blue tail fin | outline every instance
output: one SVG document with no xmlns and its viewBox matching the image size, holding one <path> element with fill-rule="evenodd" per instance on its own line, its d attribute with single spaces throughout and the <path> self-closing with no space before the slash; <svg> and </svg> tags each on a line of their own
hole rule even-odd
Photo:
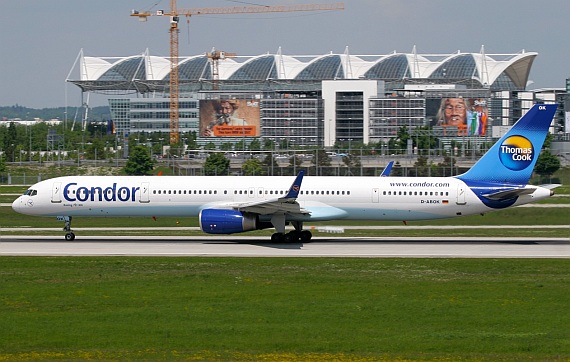
<svg viewBox="0 0 570 362">
<path fill-rule="evenodd" d="M 468 181 L 515 184 L 526 185 L 530 178 L 556 110 L 557 105 L 551 105 L 537 104 L 532 107 L 523 117 L 516 122 L 510 130 L 486 152 L 471 169 L 461 175 L 457 176 L 460 180 Z"/>
</svg>

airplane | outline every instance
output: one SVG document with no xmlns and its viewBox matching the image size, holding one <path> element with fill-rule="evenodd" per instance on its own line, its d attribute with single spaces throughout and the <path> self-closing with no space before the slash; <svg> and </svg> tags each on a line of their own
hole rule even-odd
<svg viewBox="0 0 570 362">
<path fill-rule="evenodd" d="M 157 217 L 161 216 L 198 217 L 201 230 L 209 234 L 231 234 L 269 228 L 276 229 L 270 238 L 274 242 L 309 241 L 313 234 L 302 226 L 308 222 L 339 220 L 369 220 L 406 221 L 452 218 L 489 212 L 538 201 L 553 196 L 556 185 L 533 186 L 528 183 L 557 107 L 553 105 L 538 104 L 534 106 L 464 174 L 448 177 L 359 177 L 305 176 L 303 170 L 294 178 L 283 176 L 90 176 L 69 176 L 53 178 L 36 183 L 14 201 L 11 207 L 18 213 L 41 216 L 55 216 L 64 223 L 65 239 L 69 241 L 76 239 L 70 225 L 73 217 Z M 286 232 L 286 225 L 293 225 L 293 230 Z"/>
</svg>

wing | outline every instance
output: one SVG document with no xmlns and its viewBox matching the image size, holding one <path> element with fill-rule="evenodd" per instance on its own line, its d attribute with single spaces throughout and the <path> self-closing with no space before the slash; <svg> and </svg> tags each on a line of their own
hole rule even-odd
<svg viewBox="0 0 570 362">
<path fill-rule="evenodd" d="M 304 173 L 304 170 L 301 170 L 295 179 L 288 191 L 287 194 L 279 198 L 267 200 L 248 203 L 243 203 L 232 205 L 233 209 L 245 212 L 254 213 L 262 215 L 268 215 L 276 213 L 301 214 L 309 214 L 310 212 L 300 207 L 299 203 L 296 200 L 299 194 Z"/>
</svg>

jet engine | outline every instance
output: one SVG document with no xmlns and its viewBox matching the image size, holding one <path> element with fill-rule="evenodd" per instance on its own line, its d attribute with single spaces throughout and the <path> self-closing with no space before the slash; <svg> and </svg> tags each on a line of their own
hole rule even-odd
<svg viewBox="0 0 570 362">
<path fill-rule="evenodd" d="M 258 225 L 259 223 L 258 216 L 254 214 L 245 213 L 236 210 L 220 209 L 205 209 L 200 211 L 199 218 L 200 227 L 203 232 L 211 234 L 228 234 L 237 233 L 259 229 Z"/>
</svg>

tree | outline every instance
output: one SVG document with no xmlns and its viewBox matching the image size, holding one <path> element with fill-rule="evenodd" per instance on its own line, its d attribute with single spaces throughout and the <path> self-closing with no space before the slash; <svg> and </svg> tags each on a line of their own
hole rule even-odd
<svg viewBox="0 0 570 362">
<path fill-rule="evenodd" d="M 313 157 L 311 162 L 315 167 L 315 175 L 332 175 L 331 163 L 331 159 L 324 149 L 318 149 L 313 152 Z"/>
<path fill-rule="evenodd" d="M 361 162 L 359 158 L 355 156 L 349 154 L 347 155 L 342 157 L 342 162 L 346 165 L 347 169 L 347 174 L 350 175 L 355 175 L 360 174 L 361 164 Z"/>
<path fill-rule="evenodd" d="M 243 175 L 248 176 L 256 176 L 265 175 L 266 173 L 262 166 L 261 162 L 259 160 L 255 159 L 248 159 L 243 163 L 242 168 Z"/>
<path fill-rule="evenodd" d="M 257 151 L 261 150 L 261 144 L 259 140 L 259 139 L 256 138 L 250 142 L 249 147 L 248 145 L 249 150 L 256 151 Z"/>
<path fill-rule="evenodd" d="M 274 150 L 275 148 L 275 143 L 274 141 L 269 139 L 265 139 L 263 143 L 263 149 L 266 150 Z"/>
<path fill-rule="evenodd" d="M 220 175 L 227 175 L 229 170 L 230 162 L 222 153 L 211 153 L 207 158 L 204 164 L 204 171 L 205 175 L 213 176 Z"/>
<path fill-rule="evenodd" d="M 267 173 L 271 173 L 271 175 L 275 174 L 279 167 L 278 163 L 276 162 L 275 158 L 272 153 L 268 153 L 265 157 L 262 164 L 267 168 Z"/>
<path fill-rule="evenodd" d="M 414 164 L 414 168 L 411 172 L 415 171 L 415 176 L 418 177 L 425 177 L 429 176 L 429 171 L 428 159 L 426 156 L 420 155 Z"/>
<path fill-rule="evenodd" d="M 87 147 L 86 148 L 85 153 L 85 157 L 86 159 L 90 159 L 92 160 L 97 159 L 101 160 L 106 158 L 105 145 L 103 141 L 99 138 L 95 138 L 91 144 Z"/>
<path fill-rule="evenodd" d="M 204 150 L 215 150 L 216 148 L 216 146 L 214 142 L 211 141 L 209 142 L 204 146 Z"/>
<path fill-rule="evenodd" d="M 443 157 L 443 162 L 437 164 L 437 166 L 432 173 L 432 176 L 441 176 L 445 177 L 454 175 L 453 174 L 453 159 L 451 156 L 447 155 Z"/>
<path fill-rule="evenodd" d="M 6 171 L 6 165 L 4 159 L 4 157 L 1 153 L 0 155 L 0 173 L 2 173 Z"/>
<path fill-rule="evenodd" d="M 407 148 L 408 141 L 410 138 L 410 134 L 409 136 L 408 129 L 404 126 L 402 126 L 398 131 L 396 138 L 394 140 L 396 147 L 400 149 L 401 150 L 406 150 Z"/>
<path fill-rule="evenodd" d="M 560 167 L 560 160 L 548 150 L 543 150 L 539 156 L 535 168 L 535 172 L 543 178 L 549 177 L 557 171 Z"/>
<path fill-rule="evenodd" d="M 139 145 L 134 147 L 130 153 L 129 157 L 126 164 L 124 168 L 124 172 L 128 175 L 146 175 L 150 173 L 154 167 L 154 160 L 150 156 L 148 150 L 145 146 Z"/>
</svg>

